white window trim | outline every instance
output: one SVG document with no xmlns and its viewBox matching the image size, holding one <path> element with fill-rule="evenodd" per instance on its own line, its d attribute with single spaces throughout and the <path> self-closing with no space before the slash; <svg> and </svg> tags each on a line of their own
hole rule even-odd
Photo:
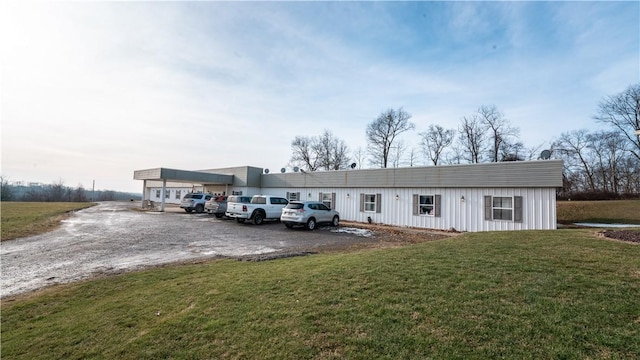
<svg viewBox="0 0 640 360">
<path fill-rule="evenodd" d="M 515 200 L 513 196 L 492 196 L 491 203 L 491 216 L 493 221 L 501 221 L 512 222 L 514 221 L 515 211 L 514 213 L 515 205 Z M 510 208 L 500 207 L 496 207 L 495 208 L 493 200 L 496 198 L 507 198 L 511 199 L 511 206 Z M 494 210 L 510 210 L 511 215 L 511 219 L 496 219 L 494 215 Z"/>
</svg>

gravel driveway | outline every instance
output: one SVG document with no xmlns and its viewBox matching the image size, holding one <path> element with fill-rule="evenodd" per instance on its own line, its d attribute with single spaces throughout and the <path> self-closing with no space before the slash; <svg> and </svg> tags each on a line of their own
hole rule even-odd
<svg viewBox="0 0 640 360">
<path fill-rule="evenodd" d="M 320 251 L 364 244 L 373 244 L 385 238 L 385 234 L 379 234 L 366 230 L 342 226 L 338 228 L 324 227 L 312 232 L 299 229 L 288 230 L 281 223 L 267 223 L 263 225 L 239 224 L 234 221 L 218 219 L 211 215 L 203 214 L 189 214 L 175 210 L 162 213 L 136 211 L 132 209 L 138 203 L 124 202 L 105 202 L 91 208 L 79 211 L 65 221 L 59 229 L 46 234 L 2 242 L 0 249 L 1 288 L 0 297 L 16 295 L 59 283 L 66 283 L 104 274 L 117 273 L 163 264 L 217 257 L 254 258 Z"/>
</svg>

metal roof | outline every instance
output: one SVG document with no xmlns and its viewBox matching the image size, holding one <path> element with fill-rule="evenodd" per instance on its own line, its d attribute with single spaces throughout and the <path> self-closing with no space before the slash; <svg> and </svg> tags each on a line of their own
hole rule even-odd
<svg viewBox="0 0 640 360">
<path fill-rule="evenodd" d="M 341 188 L 360 188 L 364 187 L 393 188 L 423 187 L 452 188 L 477 187 L 492 188 L 519 187 L 562 187 L 562 160 L 540 160 L 538 161 L 525 161 L 473 164 L 375 169 L 330 171 L 286 173 L 282 174 L 262 174 L 262 188 L 310 187 Z"/>
<path fill-rule="evenodd" d="M 201 184 L 216 184 L 233 185 L 234 175 L 221 174 L 208 172 L 180 170 L 164 168 L 153 168 L 155 169 L 138 170 L 134 171 L 134 180 L 164 180 L 174 182 L 203 183 Z"/>
</svg>

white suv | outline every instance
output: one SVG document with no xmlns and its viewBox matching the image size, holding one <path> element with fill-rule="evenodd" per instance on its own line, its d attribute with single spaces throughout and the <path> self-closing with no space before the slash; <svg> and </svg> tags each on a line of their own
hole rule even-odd
<svg viewBox="0 0 640 360">
<path fill-rule="evenodd" d="M 212 194 L 196 193 L 189 193 L 181 200 L 180 208 L 183 208 L 188 214 L 195 210 L 197 214 L 204 212 L 205 203 L 212 198 Z"/>
</svg>

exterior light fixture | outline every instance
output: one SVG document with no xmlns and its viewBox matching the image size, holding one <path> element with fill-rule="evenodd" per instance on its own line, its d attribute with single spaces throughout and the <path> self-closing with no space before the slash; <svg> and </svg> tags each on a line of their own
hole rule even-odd
<svg viewBox="0 0 640 360">
<path fill-rule="evenodd" d="M 350 194 L 348 192 L 346 195 L 347 198 L 350 198 Z"/>
<path fill-rule="evenodd" d="M 460 197 L 462 198 L 461 199 L 460 198 L 461 202 L 465 202 L 465 198 L 464 195 Z"/>
<path fill-rule="evenodd" d="M 399 200 L 399 196 L 397 193 L 395 196 L 395 200 Z"/>
</svg>

